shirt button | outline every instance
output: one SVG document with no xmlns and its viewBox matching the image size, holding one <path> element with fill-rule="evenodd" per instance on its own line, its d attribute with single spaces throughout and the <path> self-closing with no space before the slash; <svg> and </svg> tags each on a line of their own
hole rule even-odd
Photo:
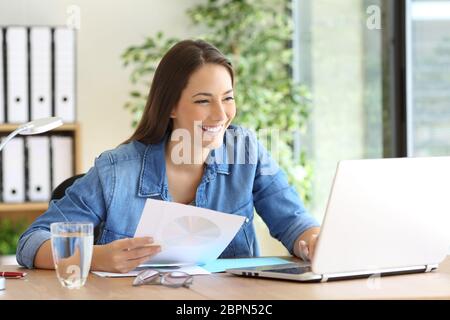
<svg viewBox="0 0 450 320">
<path fill-rule="evenodd" d="M 247 224 L 249 222 L 249 218 L 247 218 L 245 220 Z"/>
</svg>

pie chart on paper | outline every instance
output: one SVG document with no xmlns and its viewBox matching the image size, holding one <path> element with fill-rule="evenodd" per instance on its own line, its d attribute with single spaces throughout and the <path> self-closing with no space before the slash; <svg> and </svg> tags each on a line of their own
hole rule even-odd
<svg viewBox="0 0 450 320">
<path fill-rule="evenodd" d="M 183 216 L 175 219 L 166 225 L 162 233 L 162 237 L 164 245 L 175 246 L 198 246 L 208 244 L 220 237 L 220 228 L 214 223 L 208 219 L 196 216 Z"/>
</svg>

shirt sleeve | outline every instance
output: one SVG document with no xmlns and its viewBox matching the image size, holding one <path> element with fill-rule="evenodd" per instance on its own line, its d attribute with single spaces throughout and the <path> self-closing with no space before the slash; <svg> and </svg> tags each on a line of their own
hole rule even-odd
<svg viewBox="0 0 450 320">
<path fill-rule="evenodd" d="M 256 210 L 268 227 L 271 235 L 282 243 L 293 256 L 294 252 L 294 245 L 295 241 L 302 233 L 311 228 L 320 226 L 317 220 L 309 214 L 305 208 L 303 203 L 295 189 L 288 183 L 287 176 L 272 158 L 261 143 L 257 141 L 258 156 L 255 179 L 253 189 L 253 197 Z"/>
<path fill-rule="evenodd" d="M 51 238 L 50 229 L 50 224 L 56 222 L 91 222 L 95 227 L 105 219 L 107 207 L 105 200 L 112 196 L 112 188 L 106 189 L 102 186 L 106 183 L 101 181 L 99 172 L 106 170 L 104 166 L 98 166 L 96 165 L 89 170 L 86 175 L 76 180 L 73 185 L 66 189 L 64 197 L 58 200 L 51 200 L 47 211 L 36 219 L 22 235 L 19 239 L 16 254 L 16 258 L 19 264 L 27 268 L 34 268 L 34 259 L 38 250 L 43 243 Z"/>
</svg>

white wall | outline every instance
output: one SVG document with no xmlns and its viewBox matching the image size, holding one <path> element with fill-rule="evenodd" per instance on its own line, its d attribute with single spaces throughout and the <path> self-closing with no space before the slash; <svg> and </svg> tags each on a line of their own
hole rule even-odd
<svg viewBox="0 0 450 320">
<path fill-rule="evenodd" d="M 123 68 L 120 55 L 128 46 L 141 43 L 145 36 L 153 35 L 161 29 L 165 34 L 181 38 L 195 36 L 195 31 L 185 13 L 186 9 L 200 0 L 167 1 L 149 0 L 116 0 L 112 1 L 102 0 L 13 0 L 0 0 L 0 25 L 64 25 L 71 21 L 70 8 L 73 4 L 80 9 L 80 30 L 78 30 L 77 107 L 78 120 L 81 126 L 82 165 L 84 172 L 91 167 L 96 156 L 105 150 L 113 148 L 131 135 L 131 115 L 123 106 L 127 99 L 131 86 L 129 82 L 129 71 Z"/>
</svg>

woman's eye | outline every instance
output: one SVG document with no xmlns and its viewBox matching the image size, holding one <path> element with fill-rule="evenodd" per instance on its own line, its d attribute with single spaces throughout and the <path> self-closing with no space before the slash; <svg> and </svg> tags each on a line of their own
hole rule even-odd
<svg viewBox="0 0 450 320">
<path fill-rule="evenodd" d="M 194 102 L 200 104 L 205 104 L 209 102 L 208 100 L 198 100 Z"/>
<path fill-rule="evenodd" d="M 226 101 L 230 101 L 234 100 L 234 97 L 229 97 L 225 98 Z"/>
</svg>

